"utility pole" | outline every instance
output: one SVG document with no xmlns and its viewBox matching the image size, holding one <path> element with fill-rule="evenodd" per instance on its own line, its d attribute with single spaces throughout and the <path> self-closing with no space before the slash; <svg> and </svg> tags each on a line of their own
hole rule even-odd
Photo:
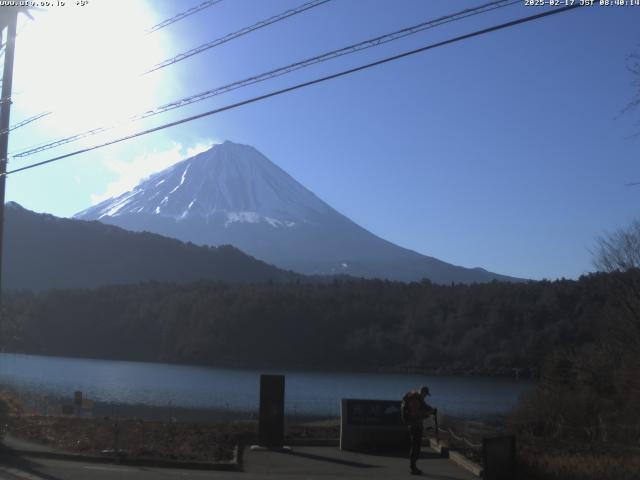
<svg viewBox="0 0 640 480">
<path fill-rule="evenodd" d="M 10 113 L 12 90 L 13 70 L 17 24 L 18 10 L 12 9 L 0 16 L 1 26 L 6 31 L 5 42 L 5 50 L 1 92 L 0 101 L 0 307 L 2 304 L 2 266 L 4 231 L 4 221 L 5 193 L 7 164 L 10 118 Z"/>
</svg>

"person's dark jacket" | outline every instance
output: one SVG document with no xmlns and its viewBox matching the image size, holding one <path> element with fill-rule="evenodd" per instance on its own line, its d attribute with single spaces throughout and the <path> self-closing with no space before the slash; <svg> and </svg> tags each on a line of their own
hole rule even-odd
<svg viewBox="0 0 640 480">
<path fill-rule="evenodd" d="M 403 403 L 405 406 L 403 415 L 405 423 L 412 425 L 422 425 L 422 420 L 435 412 L 435 409 L 428 405 L 418 391 L 411 390 L 403 398 Z"/>
</svg>

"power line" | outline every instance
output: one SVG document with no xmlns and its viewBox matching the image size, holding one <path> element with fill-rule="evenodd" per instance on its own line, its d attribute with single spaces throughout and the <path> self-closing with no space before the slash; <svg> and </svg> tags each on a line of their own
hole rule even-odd
<svg viewBox="0 0 640 480">
<path fill-rule="evenodd" d="M 147 35 L 148 34 L 152 33 L 187 17 L 221 2 L 223 0 L 209 0 L 203 2 L 200 4 L 161 22 L 146 30 Z"/>
<path fill-rule="evenodd" d="M 148 33 L 150 33 L 182 19 L 197 12 L 215 4 L 223 0 L 216 0 L 214 1 L 208 1 L 201 4 L 162 22 L 147 30 Z M 47 116 L 54 112 L 48 111 L 33 116 L 13 125 L 9 129 L 0 130 L 0 135 L 17 129 Z M 2 43 L 0 46 L 0 59 L 4 56 L 6 43 Z M 24 26 L 15 34 L 18 36 L 24 27 Z M 2 82 L 0 79 L 0 85 Z"/>
<path fill-rule="evenodd" d="M 433 28 L 448 23 L 509 6 L 520 2 L 520 0 L 498 0 L 479 6 L 448 15 L 367 40 L 313 57 L 251 77 L 189 96 L 170 103 L 165 104 L 143 113 L 130 117 L 116 125 L 102 126 L 47 143 L 40 144 L 21 151 L 12 156 L 16 158 L 21 158 L 73 142 L 86 137 L 105 132 L 125 122 L 134 122 L 201 101 L 244 87 L 248 86 L 281 76 L 306 67 L 374 47 L 412 35 L 427 29 Z"/>
<path fill-rule="evenodd" d="M 233 109 L 313 85 L 348 75 L 433 49 L 486 34 L 568 11 L 583 6 L 578 4 L 548 10 L 538 14 L 525 17 L 452 38 L 366 64 L 336 73 L 265 94 L 232 104 L 138 132 L 97 145 L 72 152 L 39 162 L 15 169 L 0 175 L 1 176 L 17 173 L 111 145 L 152 133 L 185 123 Z"/>
<path fill-rule="evenodd" d="M 163 61 L 153 66 L 148 70 L 143 73 L 143 75 L 156 71 L 167 66 L 171 65 L 202 52 L 215 47 L 259 29 L 281 21 L 305 11 L 329 2 L 331 0 L 313 0 L 309 2 L 287 10 L 281 13 L 232 33 L 226 35 L 187 51 L 179 54 L 169 59 Z"/>
<path fill-rule="evenodd" d="M 38 120 L 51 114 L 52 112 L 48 111 L 46 112 L 42 112 L 26 119 L 19 122 L 9 127 L 8 129 L 0 130 L 0 135 L 17 129 L 22 127 L 28 124 Z"/>
<path fill-rule="evenodd" d="M 351 54 L 397 40 L 416 33 L 448 23 L 522 2 L 518 0 L 499 0 L 431 20 L 387 34 L 370 39 L 297 62 L 235 82 L 199 93 L 161 106 L 137 116 L 135 120 L 143 119 L 161 113 L 178 108 L 247 86 L 287 74 L 291 72 L 346 55 Z"/>
</svg>

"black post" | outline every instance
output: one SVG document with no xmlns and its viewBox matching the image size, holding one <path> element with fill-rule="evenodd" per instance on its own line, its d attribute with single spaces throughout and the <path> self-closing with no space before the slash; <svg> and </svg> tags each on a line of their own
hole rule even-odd
<svg viewBox="0 0 640 480">
<path fill-rule="evenodd" d="M 512 480 L 516 478 L 516 440 L 515 436 L 501 436 L 503 437 L 483 438 L 483 447 L 482 451 L 483 465 L 483 478 L 486 480 Z"/>
<path fill-rule="evenodd" d="M 260 399 L 259 422 L 259 446 L 270 448 L 282 448 L 284 443 L 284 405 L 285 377 L 282 375 L 261 375 L 260 380 Z"/>
<path fill-rule="evenodd" d="M 2 297 L 2 262 L 4 231 L 4 220 L 5 192 L 8 150 L 11 98 L 12 94 L 13 69 L 18 10 L 9 12 L 6 18 L 6 42 L 0 104 L 0 306 Z"/>
</svg>

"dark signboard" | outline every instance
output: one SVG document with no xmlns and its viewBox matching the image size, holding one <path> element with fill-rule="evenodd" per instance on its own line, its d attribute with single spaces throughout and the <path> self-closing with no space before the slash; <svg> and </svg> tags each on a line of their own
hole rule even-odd
<svg viewBox="0 0 640 480">
<path fill-rule="evenodd" d="M 483 478 L 487 480 L 512 480 L 515 476 L 515 461 L 516 445 L 514 436 L 503 436 L 505 437 L 483 438 L 483 469 L 484 471 Z"/>
<path fill-rule="evenodd" d="M 401 420 L 400 409 L 401 402 L 389 400 L 370 400 L 348 399 L 346 401 L 347 424 L 354 426 L 399 426 L 403 425 Z"/>
<path fill-rule="evenodd" d="M 282 448 L 284 440 L 284 403 L 285 377 L 282 375 L 261 375 L 260 382 L 259 435 L 259 445 L 264 447 L 275 448 Z"/>
</svg>

